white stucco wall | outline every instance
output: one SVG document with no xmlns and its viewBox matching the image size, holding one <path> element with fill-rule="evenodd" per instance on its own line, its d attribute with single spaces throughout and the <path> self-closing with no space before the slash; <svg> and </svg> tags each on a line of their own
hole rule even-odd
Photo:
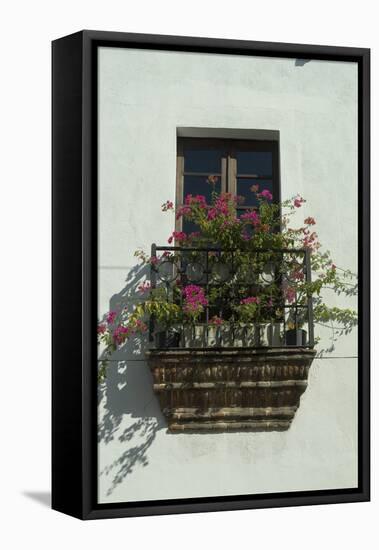
<svg viewBox="0 0 379 550">
<path fill-rule="evenodd" d="M 137 267 L 133 252 L 141 246 L 148 252 L 152 242 L 164 244 L 173 228 L 173 217 L 160 211 L 160 204 L 175 197 L 177 130 L 182 127 L 219 129 L 221 138 L 223 129 L 275 130 L 280 132 L 280 163 L 282 198 L 299 193 L 307 199 L 307 204 L 297 213 L 299 222 L 311 214 L 317 221 L 317 231 L 324 248 L 332 251 L 335 263 L 341 267 L 357 271 L 357 67 L 352 63 L 313 61 L 301 65 L 293 59 L 282 59 L 100 48 L 99 61 L 99 317 L 119 303 L 134 302 L 136 287 L 146 274 Z M 165 423 L 152 390 L 150 374 L 138 342 L 112 358 L 106 382 L 99 392 L 99 502 L 111 502 L 315 489 L 354 487 L 357 483 L 357 350 L 356 332 L 339 338 L 333 351 L 314 361 L 311 369 L 309 385 L 289 432 L 200 434 L 167 434 Z M 330 331 L 316 326 L 320 350 L 329 347 Z M 355 301 L 330 294 L 327 303 L 354 308 Z"/>
</svg>

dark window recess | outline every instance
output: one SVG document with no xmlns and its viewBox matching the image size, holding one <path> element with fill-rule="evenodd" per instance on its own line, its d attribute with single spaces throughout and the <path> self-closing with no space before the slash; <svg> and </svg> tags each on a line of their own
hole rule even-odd
<svg viewBox="0 0 379 550">
<path fill-rule="evenodd" d="M 178 207 L 183 204 L 187 195 L 204 195 L 209 203 L 212 191 L 221 192 L 229 192 L 244 198 L 238 209 L 238 215 L 243 214 L 245 209 L 257 206 L 257 200 L 251 189 L 253 185 L 258 185 L 260 190 L 267 189 L 272 193 L 274 202 L 280 202 L 278 142 L 269 140 L 237 140 L 194 138 L 178 138 L 176 203 Z M 191 222 L 179 219 L 175 230 L 182 230 L 189 233 L 197 230 L 196 225 Z M 211 185 L 208 180 L 209 176 L 216 176 L 217 180 L 215 184 Z"/>
</svg>

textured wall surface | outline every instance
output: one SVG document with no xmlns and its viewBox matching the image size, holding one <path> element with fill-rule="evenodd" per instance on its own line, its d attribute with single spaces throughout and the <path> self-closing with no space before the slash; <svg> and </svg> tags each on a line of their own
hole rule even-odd
<svg viewBox="0 0 379 550">
<path fill-rule="evenodd" d="M 298 60 L 101 48 L 99 63 L 99 318 L 118 304 L 133 304 L 139 298 L 136 288 L 147 272 L 138 266 L 133 254 L 139 246 L 148 251 L 152 242 L 164 244 L 173 228 L 173 215 L 160 212 L 160 205 L 168 199 L 174 199 L 176 170 L 176 142 L 178 129 L 186 127 L 208 129 L 221 137 L 231 130 L 279 130 L 282 198 L 299 193 L 307 199 L 306 205 L 297 212 L 299 224 L 309 214 L 316 218 L 319 237 L 324 249 L 330 249 L 337 266 L 356 271 L 357 221 L 357 67 L 351 63 L 311 61 L 304 64 Z M 357 345 L 355 333 L 340 337 L 331 351 L 331 330 L 317 325 L 314 332 L 322 338 L 317 346 L 321 356 L 312 364 L 309 384 L 289 432 L 263 433 L 169 434 L 152 389 L 151 376 L 144 359 L 144 342 L 133 342 L 112 357 L 106 381 L 99 390 L 99 502 L 111 502 L 315 489 L 354 487 L 357 483 Z M 328 304 L 354 308 L 355 300 L 325 294 Z"/>
</svg>

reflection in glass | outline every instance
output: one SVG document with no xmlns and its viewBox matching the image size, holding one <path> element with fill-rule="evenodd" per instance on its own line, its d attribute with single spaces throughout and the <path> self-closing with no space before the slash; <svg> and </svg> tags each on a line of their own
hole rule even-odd
<svg viewBox="0 0 379 550">
<path fill-rule="evenodd" d="M 215 192 L 220 193 L 221 189 L 221 178 L 219 177 L 215 185 L 210 184 L 205 176 L 184 176 L 184 185 L 183 189 L 184 199 L 188 194 L 197 195 L 204 195 L 209 205 L 211 199 L 212 191 L 217 191 Z"/>
<path fill-rule="evenodd" d="M 221 165 L 222 151 L 211 149 L 209 150 L 186 150 L 184 156 L 184 171 L 187 172 L 214 173 L 221 173 Z"/>
<path fill-rule="evenodd" d="M 260 180 L 248 178 L 237 178 L 237 195 L 238 195 L 244 198 L 244 200 L 242 203 L 243 206 L 258 206 L 258 201 L 255 193 L 250 189 L 254 185 L 258 185 L 259 187 L 258 193 L 259 192 L 267 188 L 273 194 L 273 185 L 272 180 Z"/>
<path fill-rule="evenodd" d="M 237 175 L 244 174 L 263 176 L 272 176 L 272 152 L 262 152 L 244 151 L 236 153 L 237 165 Z"/>
</svg>

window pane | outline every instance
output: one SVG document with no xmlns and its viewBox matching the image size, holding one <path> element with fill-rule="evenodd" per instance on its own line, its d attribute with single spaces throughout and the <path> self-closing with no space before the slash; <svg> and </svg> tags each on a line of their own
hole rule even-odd
<svg viewBox="0 0 379 550">
<path fill-rule="evenodd" d="M 184 153 L 184 170 L 185 172 L 216 173 L 218 174 L 221 173 L 221 165 L 222 151 L 218 150 L 211 149 L 209 150 L 186 150 Z"/>
<path fill-rule="evenodd" d="M 262 176 L 272 176 L 272 152 L 259 152 L 245 151 L 236 153 L 237 167 L 237 174 L 248 174 Z"/>
<path fill-rule="evenodd" d="M 248 178 L 237 178 L 237 195 L 244 197 L 244 202 L 240 203 L 244 206 L 258 206 L 258 201 L 255 193 L 250 189 L 254 185 L 259 185 L 258 192 L 260 192 L 266 189 L 273 193 L 273 187 L 272 180 L 260 180 Z"/>
<path fill-rule="evenodd" d="M 195 232 L 199 232 L 200 230 L 199 226 L 192 221 L 183 219 L 183 222 L 182 231 L 188 234 Z"/>
<path fill-rule="evenodd" d="M 221 189 L 221 179 L 219 176 L 217 181 L 214 185 L 209 183 L 205 176 L 184 176 L 183 199 L 183 203 L 187 194 L 198 195 L 205 195 L 208 204 L 210 203 L 212 191 L 217 191 L 215 192 L 220 193 Z"/>
</svg>

